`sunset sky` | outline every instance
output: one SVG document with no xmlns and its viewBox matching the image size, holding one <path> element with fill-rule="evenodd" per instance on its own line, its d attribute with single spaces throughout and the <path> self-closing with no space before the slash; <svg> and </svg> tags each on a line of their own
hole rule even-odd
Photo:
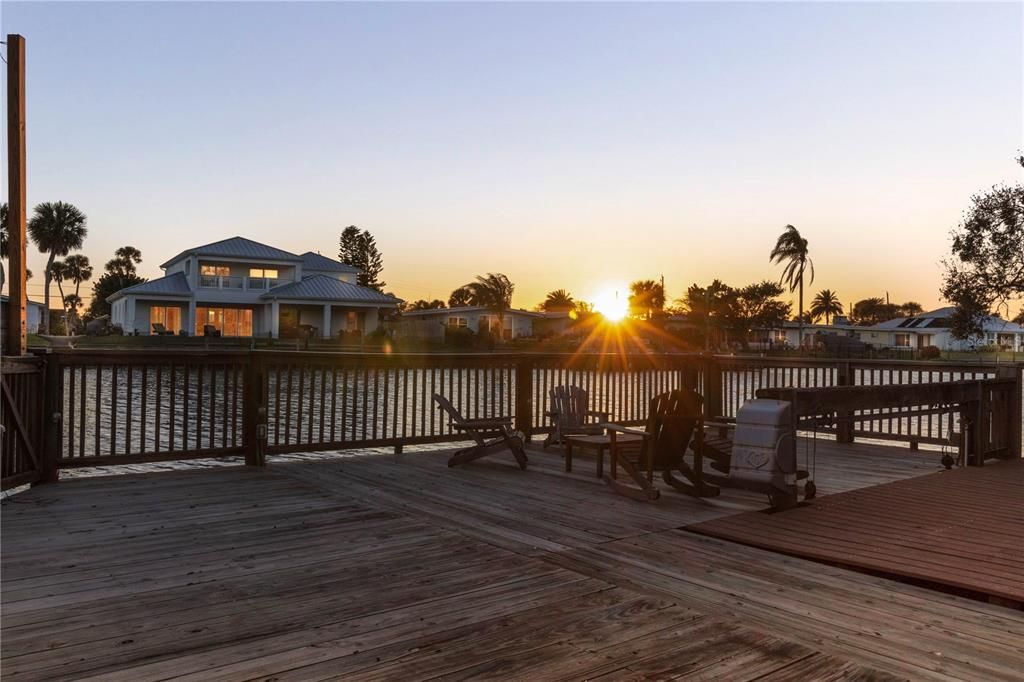
<svg viewBox="0 0 1024 682">
<path fill-rule="evenodd" d="M 940 262 L 973 192 L 1020 179 L 1013 157 L 1022 146 L 1023 17 L 1021 3 L 575 4 L 4 3 L 0 7 L 3 33 L 21 33 L 27 40 L 28 204 L 64 199 L 88 214 L 90 232 L 84 251 L 98 268 L 124 243 L 142 249 L 144 276 L 160 276 L 158 264 L 185 248 L 238 234 L 297 252 L 313 249 L 334 257 L 341 228 L 354 223 L 373 232 L 383 253 L 387 288 L 407 300 L 442 297 L 480 272 L 504 272 L 517 284 L 514 306 L 534 307 L 550 289 L 565 288 L 584 300 L 634 279 L 664 276 L 670 298 L 716 277 L 736 286 L 780 275 L 767 256 L 784 224 L 795 224 L 809 240 L 818 277 L 808 290 L 836 289 L 845 303 L 873 295 L 939 306 Z M 29 296 L 41 301 L 43 258 L 31 246 Z"/>
</svg>

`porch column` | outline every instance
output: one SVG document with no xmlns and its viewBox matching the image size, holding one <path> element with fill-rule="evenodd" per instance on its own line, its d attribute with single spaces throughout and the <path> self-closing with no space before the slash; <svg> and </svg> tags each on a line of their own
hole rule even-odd
<svg viewBox="0 0 1024 682">
<path fill-rule="evenodd" d="M 331 317 L 332 313 L 332 306 L 329 302 L 323 305 L 323 319 L 321 331 L 322 338 L 331 338 L 332 334 L 331 327 L 332 321 Z"/>
<path fill-rule="evenodd" d="M 190 336 L 195 334 L 196 317 L 197 313 L 196 308 L 196 302 L 193 297 L 189 302 L 188 315 L 184 327 Z"/>
<path fill-rule="evenodd" d="M 270 330 L 272 338 L 279 338 L 279 318 L 280 314 L 279 307 L 279 303 L 276 299 L 271 302 L 271 311 Z"/>
</svg>

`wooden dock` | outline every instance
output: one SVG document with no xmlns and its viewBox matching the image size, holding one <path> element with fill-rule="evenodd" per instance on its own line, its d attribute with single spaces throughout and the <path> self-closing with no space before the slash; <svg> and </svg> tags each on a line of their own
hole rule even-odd
<svg viewBox="0 0 1024 682">
<path fill-rule="evenodd" d="M 1024 458 L 976 468 L 955 469 L 829 496 L 810 505 L 777 513 L 749 512 L 688 526 L 691 531 L 756 547 L 920 581 L 1020 605 L 1024 602 Z"/>
<path fill-rule="evenodd" d="M 1019 680 L 1024 660 L 1024 614 L 1018 611 L 688 532 L 679 527 L 765 506 L 759 496 L 730 492 L 711 502 L 666 493 L 658 503 L 644 504 L 613 495 L 582 456 L 568 475 L 555 454 L 530 451 L 531 468 L 519 472 L 511 458 L 498 456 L 458 469 L 447 469 L 445 452 L 392 455 L 351 453 L 328 459 L 273 458 L 267 470 L 238 467 L 72 479 L 19 494 L 3 503 L 2 666 L 5 677 L 21 680 L 472 679 L 914 679 Z M 903 448 L 819 443 L 817 467 L 818 488 L 823 495 L 936 471 L 936 456 Z"/>
</svg>

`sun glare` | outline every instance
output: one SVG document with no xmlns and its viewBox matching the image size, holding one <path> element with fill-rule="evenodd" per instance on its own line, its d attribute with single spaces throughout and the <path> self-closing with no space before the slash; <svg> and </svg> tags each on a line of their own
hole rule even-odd
<svg viewBox="0 0 1024 682">
<path fill-rule="evenodd" d="M 607 320 L 611 322 L 618 322 L 625 318 L 628 312 L 628 298 L 617 290 L 609 289 L 600 293 L 595 297 L 594 304 L 594 308 L 598 312 Z"/>
</svg>

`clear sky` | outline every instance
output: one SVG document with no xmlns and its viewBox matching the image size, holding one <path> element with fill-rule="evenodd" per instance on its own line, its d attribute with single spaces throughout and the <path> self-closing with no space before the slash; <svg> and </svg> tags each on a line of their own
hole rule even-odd
<svg viewBox="0 0 1024 682">
<path fill-rule="evenodd" d="M 1022 145 L 1022 7 L 1020 3 L 581 4 L 5 3 L 0 6 L 3 33 L 20 32 L 27 39 L 28 201 L 72 201 L 88 214 L 90 233 L 84 251 L 98 267 L 123 243 L 142 249 L 144 276 L 160 276 L 158 264 L 184 248 L 239 234 L 297 252 L 311 249 L 335 256 L 340 228 L 352 223 L 372 230 L 383 252 L 387 287 L 403 298 L 442 297 L 480 272 L 505 272 L 518 285 L 514 305 L 530 308 L 555 287 L 587 299 L 611 284 L 664 275 L 671 299 L 681 295 L 688 284 L 718 277 L 735 286 L 778 275 L 767 254 L 785 223 L 793 223 L 808 237 L 818 276 L 810 290 L 831 287 L 847 302 L 874 295 L 938 306 L 941 260 L 972 193 L 1019 177 L 1012 157 Z M 32 250 L 30 296 L 41 300 L 43 258 Z"/>
</svg>

